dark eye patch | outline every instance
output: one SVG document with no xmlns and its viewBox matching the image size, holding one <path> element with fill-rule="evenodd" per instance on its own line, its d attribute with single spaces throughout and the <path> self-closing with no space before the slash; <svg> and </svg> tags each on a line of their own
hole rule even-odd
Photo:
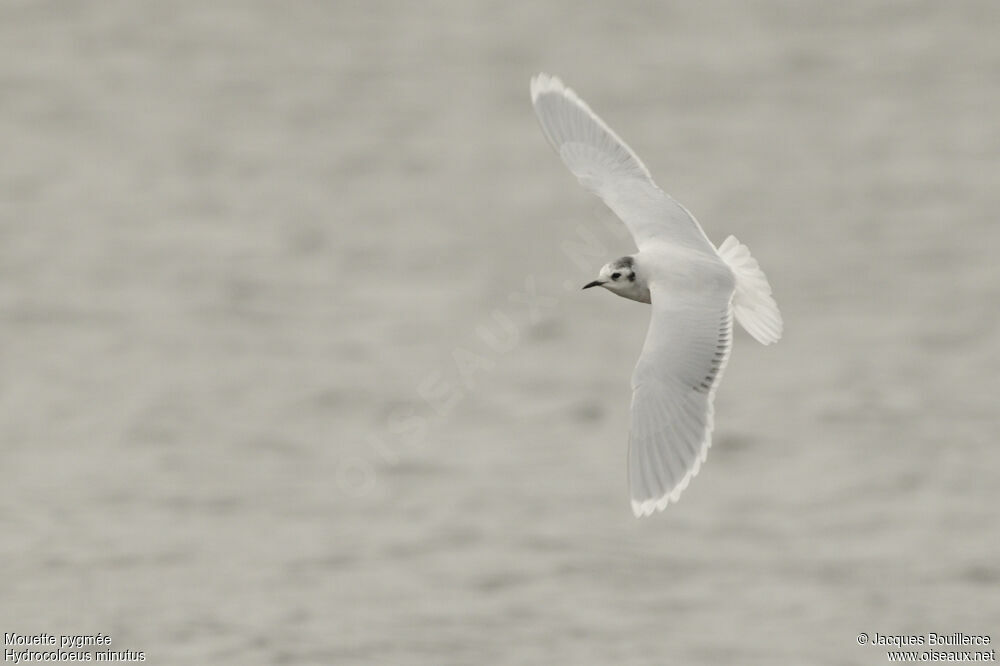
<svg viewBox="0 0 1000 666">
<path fill-rule="evenodd" d="M 612 273 L 611 276 L 612 280 L 617 280 L 620 276 L 621 274 L 618 272 L 614 272 L 616 273 Z"/>
<path fill-rule="evenodd" d="M 629 272 L 628 279 L 630 282 L 634 282 L 635 280 L 635 273 L 633 272 L 634 273 L 630 273 Z"/>
</svg>

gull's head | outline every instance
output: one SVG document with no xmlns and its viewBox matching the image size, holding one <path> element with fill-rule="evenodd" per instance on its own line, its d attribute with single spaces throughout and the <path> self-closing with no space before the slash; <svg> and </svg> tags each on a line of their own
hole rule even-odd
<svg viewBox="0 0 1000 666">
<path fill-rule="evenodd" d="M 597 279 L 583 286 L 583 289 L 600 286 L 620 296 L 642 302 L 650 303 L 649 291 L 645 280 L 641 276 L 632 256 L 626 256 L 602 266 Z"/>
</svg>

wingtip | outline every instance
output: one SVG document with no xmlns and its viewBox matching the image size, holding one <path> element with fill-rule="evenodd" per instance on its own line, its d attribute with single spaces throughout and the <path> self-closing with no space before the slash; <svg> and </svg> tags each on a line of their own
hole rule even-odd
<svg viewBox="0 0 1000 666">
<path fill-rule="evenodd" d="M 631 505 L 633 515 L 638 519 L 652 514 L 653 510 L 649 501 L 639 502 L 632 500 Z"/>
<path fill-rule="evenodd" d="M 544 72 L 540 72 L 532 77 L 530 83 L 530 90 L 533 103 L 537 101 L 538 97 L 545 93 L 565 91 L 566 87 L 558 77 Z"/>
<path fill-rule="evenodd" d="M 631 505 L 634 516 L 637 518 L 647 517 L 664 510 L 668 506 L 671 501 L 676 501 L 677 497 L 673 497 L 673 493 L 669 493 L 658 499 L 650 499 L 639 502 L 632 500 Z"/>
<path fill-rule="evenodd" d="M 650 516 L 657 512 L 662 512 L 672 503 L 677 503 L 683 493 L 689 485 L 692 479 L 696 477 L 707 458 L 708 450 L 711 446 L 711 432 L 714 428 L 714 411 L 710 405 L 708 417 L 709 421 L 707 437 L 707 446 L 703 447 L 700 455 L 696 460 L 694 465 L 684 478 L 672 489 L 659 498 L 653 498 L 641 501 L 631 500 L 631 505 L 634 516 L 640 518 Z"/>
<path fill-rule="evenodd" d="M 777 343 L 782 340 L 783 334 L 783 326 L 779 325 L 777 331 L 773 333 L 768 337 L 760 338 L 756 338 L 761 345 L 765 346 L 769 346 Z"/>
</svg>

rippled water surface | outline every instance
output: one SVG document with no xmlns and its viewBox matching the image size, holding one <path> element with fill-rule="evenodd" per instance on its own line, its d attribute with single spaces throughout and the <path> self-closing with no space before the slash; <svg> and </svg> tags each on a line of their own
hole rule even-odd
<svg viewBox="0 0 1000 666">
<path fill-rule="evenodd" d="M 0 212 L 0 631 L 105 634 L 157 664 L 883 664 L 885 651 L 856 645 L 857 633 L 1000 633 L 1000 448 L 1000 335 L 999 206 L 1000 11 L 996 2 L 797 3 L 762 1 L 743 3 L 286 3 L 6 2 L 0 23 Z M 717 399 L 716 436 L 708 461 L 677 507 L 640 522 L 629 512 L 625 473 L 630 371 L 646 330 L 645 306 L 578 288 L 602 263 L 633 250 L 601 205 L 579 189 L 545 143 L 529 107 L 528 77 L 542 69 L 562 75 L 634 146 L 663 186 L 695 213 L 714 242 L 735 232 L 766 268 L 787 322 L 785 340 L 765 350 L 741 332 Z"/>
</svg>

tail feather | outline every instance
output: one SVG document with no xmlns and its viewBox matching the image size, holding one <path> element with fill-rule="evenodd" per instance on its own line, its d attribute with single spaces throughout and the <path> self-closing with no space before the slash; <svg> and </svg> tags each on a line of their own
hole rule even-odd
<svg viewBox="0 0 1000 666">
<path fill-rule="evenodd" d="M 736 319 L 743 328 L 761 344 L 768 345 L 778 341 L 782 337 L 783 321 L 777 305 L 771 294 L 771 288 L 765 275 L 758 263 L 751 255 L 749 249 L 733 236 L 729 236 L 718 248 L 719 254 L 733 271 L 736 277 L 736 286 L 733 301 L 733 308 Z"/>
</svg>

